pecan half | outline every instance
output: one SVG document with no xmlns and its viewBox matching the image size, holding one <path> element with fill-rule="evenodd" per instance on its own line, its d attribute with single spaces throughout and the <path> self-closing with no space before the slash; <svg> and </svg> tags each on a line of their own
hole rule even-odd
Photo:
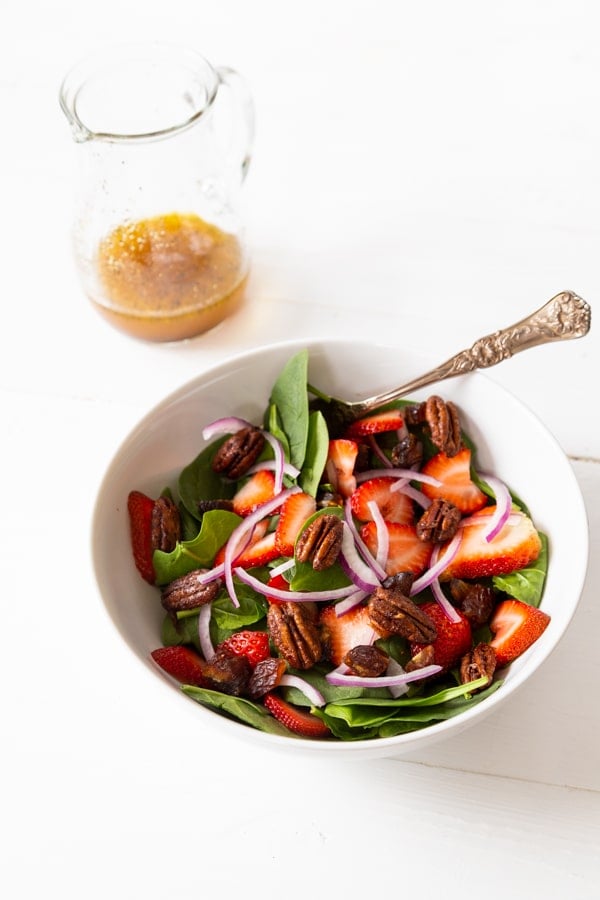
<svg viewBox="0 0 600 900">
<path fill-rule="evenodd" d="M 170 498 L 162 496 L 155 501 L 152 513 L 151 524 L 151 535 L 152 549 L 170 552 L 174 549 L 181 536 L 181 520 L 179 511 L 176 505 Z"/>
<path fill-rule="evenodd" d="M 218 510 L 233 511 L 233 501 L 230 499 L 213 499 L 211 500 L 202 500 L 198 501 L 198 512 L 202 515 L 206 512 L 214 510 Z"/>
<path fill-rule="evenodd" d="M 316 620 L 313 611 L 305 607 L 304 603 L 286 602 L 270 605 L 267 615 L 267 623 L 271 638 L 280 655 L 291 667 L 304 670 L 310 668 L 322 658 L 322 645 Z"/>
<path fill-rule="evenodd" d="M 432 644 L 428 644 L 420 650 L 405 664 L 404 668 L 406 672 L 409 672 L 417 670 L 433 664 L 435 659 L 435 652 Z"/>
<path fill-rule="evenodd" d="M 486 683 L 480 688 L 473 690 L 474 693 L 484 689 L 492 682 L 493 677 L 496 667 L 496 656 L 494 648 L 489 644 L 482 642 L 477 645 L 468 653 L 463 656 L 460 662 L 460 678 L 462 684 L 466 684 L 476 679 L 483 677 L 487 678 Z"/>
<path fill-rule="evenodd" d="M 383 634 L 396 634 L 410 641 L 421 643 L 429 643 L 435 640 L 437 636 L 436 626 L 430 616 L 426 613 L 397 587 L 393 586 L 389 588 L 381 587 L 376 589 L 369 599 L 368 604 L 369 614 L 372 625 Z"/>
<path fill-rule="evenodd" d="M 449 457 L 456 455 L 462 447 L 462 441 L 459 417 L 457 407 L 450 401 L 445 401 L 437 395 L 432 395 L 425 403 L 425 418 L 431 434 L 431 439 L 438 449 Z"/>
<path fill-rule="evenodd" d="M 357 675 L 361 677 L 377 677 L 386 671 L 389 661 L 389 655 L 379 648 L 373 645 L 359 645 L 349 650 L 346 654 L 343 661 Z"/>
<path fill-rule="evenodd" d="M 455 505 L 441 498 L 435 498 L 416 523 L 416 531 L 418 538 L 422 541 L 427 541 L 435 543 L 440 543 L 448 541 L 454 537 L 461 519 L 461 512 Z"/>
<path fill-rule="evenodd" d="M 263 432 L 255 426 L 248 426 L 230 436 L 221 446 L 216 453 L 212 461 L 212 467 L 215 472 L 236 480 L 243 476 L 258 458 L 264 446 L 265 440 Z"/>
<path fill-rule="evenodd" d="M 473 626 L 479 626 L 485 624 L 490 618 L 495 602 L 495 595 L 494 590 L 491 586 L 478 583 L 472 583 L 456 579 L 451 579 L 449 585 L 450 593 L 453 600 Z"/>
<path fill-rule="evenodd" d="M 394 446 L 391 453 L 391 462 L 396 466 L 402 468 L 411 468 L 415 466 L 420 466 L 423 458 L 423 444 L 414 433 L 410 433 Z"/>
<path fill-rule="evenodd" d="M 302 532 L 296 546 L 296 557 L 301 562 L 310 562 L 314 570 L 320 571 L 333 565 L 339 554 L 342 542 L 343 524 L 338 516 L 331 514 L 324 514 L 316 517 Z"/>
<path fill-rule="evenodd" d="M 195 570 L 172 581 L 161 590 L 161 602 L 163 607 L 167 612 L 174 613 L 199 607 L 213 600 L 219 592 L 221 582 L 215 581 L 204 584 L 199 581 L 205 570 Z"/>
<path fill-rule="evenodd" d="M 216 654 L 212 659 L 203 665 L 202 673 L 208 687 L 226 694 L 237 696 L 246 694 L 252 672 L 252 668 L 246 657 L 239 655 Z"/>
<path fill-rule="evenodd" d="M 264 695 L 278 686 L 287 669 L 285 660 L 278 658 L 270 657 L 257 663 L 253 671 L 247 686 L 247 693 L 250 698 L 256 699 Z"/>
</svg>

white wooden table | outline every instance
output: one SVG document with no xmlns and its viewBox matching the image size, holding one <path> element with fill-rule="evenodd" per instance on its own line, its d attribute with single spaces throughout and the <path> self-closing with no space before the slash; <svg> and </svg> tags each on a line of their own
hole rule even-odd
<svg viewBox="0 0 600 900">
<path fill-rule="evenodd" d="M 600 896 L 600 603 L 600 436 L 597 393 L 600 340 L 598 325 L 583 341 L 532 350 L 488 373 L 523 399 L 554 433 L 573 463 L 589 512 L 591 553 L 588 580 L 572 625 L 554 654 L 512 701 L 477 727 L 410 759 L 345 764 L 260 753 L 202 732 L 194 715 L 152 686 L 106 618 L 94 583 L 89 550 L 90 519 L 97 488 L 114 451 L 143 413 L 181 383 L 236 351 L 293 336 L 396 336 L 446 358 L 480 336 L 519 319 L 566 287 L 598 306 L 600 226 L 600 58 L 593 0 L 561 2 L 316 2 L 290 6 L 269 0 L 224 0 L 219 4 L 114 0 L 97 3 L 12 4 L 0 33 L 2 350 L 0 357 L 1 458 L 3 462 L 0 555 L 2 561 L 0 891 L 7 900 L 49 897 L 175 900 L 221 894 L 239 898 L 397 896 L 594 899 Z M 246 195 L 253 259 L 250 301 L 243 311 L 210 334 L 177 346 L 143 344 L 104 325 L 82 296 L 71 262 L 69 236 L 74 148 L 56 100 L 62 74 L 82 53 L 113 40 L 137 37 L 191 42 L 214 62 L 232 65 L 248 77 L 256 103 L 258 131 Z"/>
</svg>

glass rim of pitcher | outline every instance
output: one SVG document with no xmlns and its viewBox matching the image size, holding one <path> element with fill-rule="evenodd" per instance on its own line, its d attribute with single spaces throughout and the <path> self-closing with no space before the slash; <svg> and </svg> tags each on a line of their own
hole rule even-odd
<svg viewBox="0 0 600 900">
<path fill-rule="evenodd" d="M 157 41 L 149 42 L 131 42 L 112 44 L 108 47 L 94 51 L 83 57 L 70 68 L 64 77 L 59 90 L 59 100 L 61 108 L 71 126 L 75 139 L 81 141 L 96 139 L 111 142 L 137 142 L 155 140 L 179 133 L 193 126 L 212 105 L 216 97 L 220 82 L 219 70 L 210 63 L 202 54 L 191 47 L 183 45 Z M 126 61 L 131 62 L 133 56 L 141 54 L 146 58 L 150 53 L 173 54 L 180 58 L 185 57 L 204 66 L 210 77 L 203 104 L 171 125 L 139 131 L 91 128 L 77 110 L 78 104 L 83 88 L 95 72 L 113 67 L 117 63 Z"/>
</svg>

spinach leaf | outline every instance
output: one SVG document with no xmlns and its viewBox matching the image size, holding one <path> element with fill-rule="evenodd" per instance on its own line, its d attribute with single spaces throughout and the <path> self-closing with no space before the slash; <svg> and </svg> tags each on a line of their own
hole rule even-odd
<svg viewBox="0 0 600 900">
<path fill-rule="evenodd" d="M 211 462 L 216 452 L 228 437 L 226 435 L 217 439 L 202 450 L 198 456 L 181 471 L 178 482 L 178 489 L 182 504 L 195 519 L 201 519 L 198 509 L 199 500 L 214 499 L 224 499 L 232 497 L 235 491 L 235 483 L 227 482 L 212 470 Z"/>
<path fill-rule="evenodd" d="M 174 646 L 184 644 L 191 644 L 201 653 L 198 635 L 198 614 L 195 615 L 186 617 L 182 619 L 175 620 L 169 615 L 165 616 L 162 624 L 161 635 L 161 639 L 163 646 Z"/>
<path fill-rule="evenodd" d="M 262 620 L 266 615 L 268 608 L 268 602 L 263 596 L 258 594 L 248 586 L 235 580 L 236 594 L 240 605 L 236 608 L 225 590 L 212 602 L 211 631 L 216 644 L 228 637 L 235 630 L 245 628 Z"/>
<path fill-rule="evenodd" d="M 295 355 L 287 362 L 273 386 L 269 402 L 276 407 L 283 431 L 287 437 L 289 444 L 290 462 L 301 470 L 304 462 L 308 436 L 308 422 L 309 416 L 307 386 L 308 350 L 304 349 Z"/>
<path fill-rule="evenodd" d="M 268 431 L 281 443 L 283 449 L 285 460 L 290 461 L 290 445 L 286 434 L 283 428 L 277 406 L 274 404 L 270 404 L 265 419 L 265 424 Z"/>
<path fill-rule="evenodd" d="M 176 578 L 198 568 L 210 568 L 217 552 L 223 545 L 240 522 L 241 518 L 235 514 L 226 510 L 209 510 L 203 515 L 200 530 L 196 537 L 191 540 L 178 542 L 174 550 L 168 553 L 156 549 L 153 555 L 153 562 L 156 574 L 156 584 L 161 585 L 168 584 Z"/>
<path fill-rule="evenodd" d="M 538 608 L 542 598 L 548 567 L 548 539 L 546 535 L 539 532 L 542 543 L 542 548 L 536 561 L 530 566 L 507 575 L 494 576 L 492 580 L 494 585 L 497 589 L 506 593 L 511 597 Z"/>
<path fill-rule="evenodd" d="M 300 677 L 305 680 L 319 691 L 327 702 L 332 702 L 340 699 L 351 700 L 368 696 L 381 698 L 390 697 L 389 691 L 385 688 L 369 689 L 354 687 L 347 687 L 331 685 L 325 678 L 325 670 L 317 666 L 309 670 L 297 671 L 289 668 L 289 673 Z M 285 699 L 297 706 L 303 706 L 312 707 L 311 702 L 301 690 L 295 687 L 285 687 L 281 689 Z"/>
<path fill-rule="evenodd" d="M 241 697 L 236 697 L 219 692 L 189 685 L 182 685 L 183 692 L 193 699 L 201 704 L 223 713 L 232 718 L 236 719 L 261 731 L 289 737 L 294 735 L 268 712 L 263 706 Z"/>
<path fill-rule="evenodd" d="M 309 414 L 308 427 L 308 433 L 305 458 L 299 478 L 299 485 L 305 493 L 316 496 L 320 481 L 327 459 L 329 443 L 329 432 L 324 418 L 321 412 L 316 411 Z"/>
</svg>

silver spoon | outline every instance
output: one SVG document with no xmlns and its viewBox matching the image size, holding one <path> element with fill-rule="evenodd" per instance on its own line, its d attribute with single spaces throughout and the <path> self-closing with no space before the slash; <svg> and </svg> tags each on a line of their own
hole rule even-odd
<svg viewBox="0 0 600 900">
<path fill-rule="evenodd" d="M 522 351 L 544 343 L 583 337 L 588 333 L 591 323 L 591 309 L 588 303 L 571 291 L 563 291 L 555 296 L 534 313 L 511 326 L 480 338 L 469 348 L 458 353 L 434 369 L 392 390 L 359 401 L 348 401 L 323 395 L 319 390 L 313 390 L 319 399 L 318 404 L 332 432 L 338 432 L 352 421 L 367 414 L 375 409 L 428 385 L 478 369 L 490 367 Z"/>
</svg>

